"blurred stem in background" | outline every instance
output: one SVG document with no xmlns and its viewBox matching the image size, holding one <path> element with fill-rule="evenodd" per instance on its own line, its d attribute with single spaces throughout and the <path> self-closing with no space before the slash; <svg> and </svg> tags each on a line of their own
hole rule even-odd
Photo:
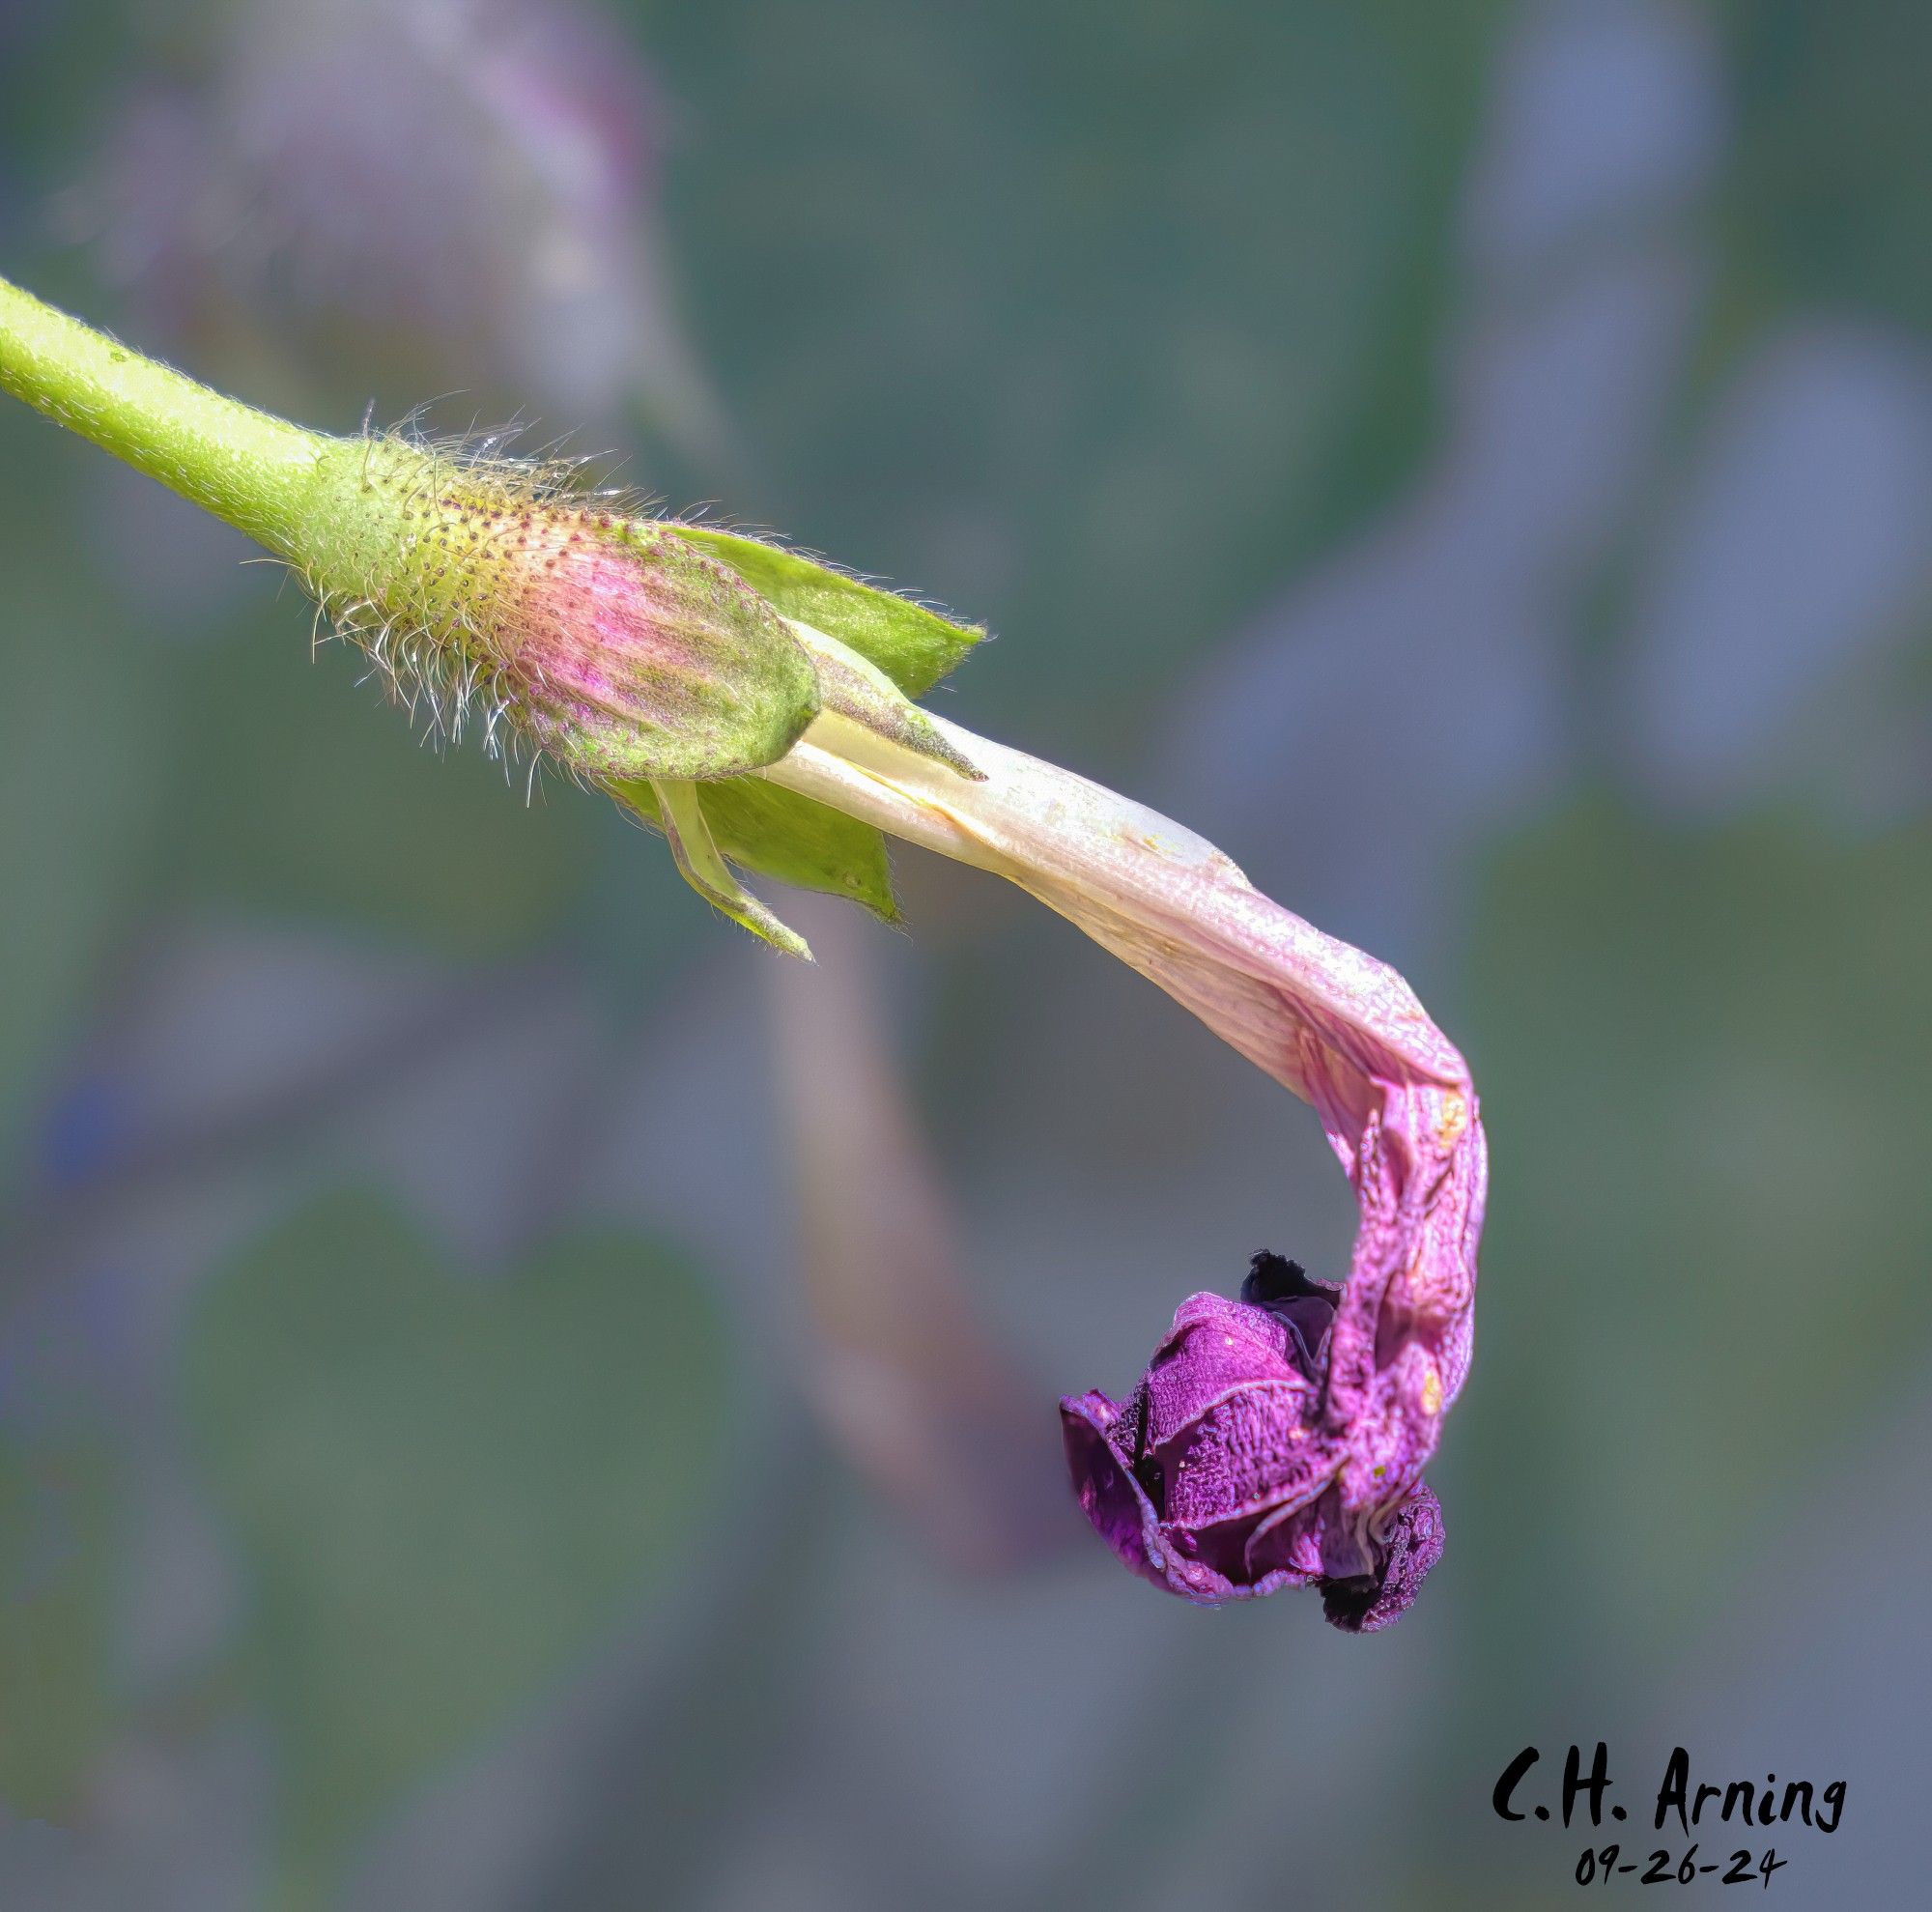
<svg viewBox="0 0 1932 1912">
<path fill-rule="evenodd" d="M 800 899 L 821 963 L 767 965 L 776 1039 L 779 1111 L 792 1159 L 804 1299 L 817 1344 L 807 1384 L 822 1418 L 856 1466 L 951 1564 L 981 1572 L 1007 1566 L 1075 1531 L 1043 1455 L 1043 1421 L 1006 1351 L 974 1315 L 961 1275 L 957 1223 L 882 1026 L 882 993 L 876 955 L 851 914 L 827 900 Z"/>
</svg>

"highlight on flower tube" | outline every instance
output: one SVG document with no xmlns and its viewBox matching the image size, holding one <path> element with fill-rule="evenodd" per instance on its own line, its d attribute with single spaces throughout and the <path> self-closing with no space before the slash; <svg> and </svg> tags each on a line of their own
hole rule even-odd
<svg viewBox="0 0 1932 1912">
<path fill-rule="evenodd" d="M 394 437 L 325 438 L 250 410 L 147 359 L 0 280 L 0 385 L 251 534 L 294 568 L 342 635 L 366 649 L 396 695 L 451 738 L 473 717 L 491 749 L 524 751 L 615 799 L 668 837 L 679 869 L 706 899 L 781 950 L 803 956 L 806 946 L 741 885 L 740 870 L 824 891 L 895 916 L 886 833 L 1011 879 L 1158 985 L 1314 1110 L 1355 1189 L 1361 1219 L 1346 1282 L 1311 1282 L 1289 1263 L 1260 1260 L 1238 1302 L 1203 1293 L 1183 1303 L 1140 1385 L 1121 1404 L 1094 1392 L 1063 1403 L 1066 1451 L 1080 1503 L 1123 1561 L 1174 1592 L 1207 1603 L 1313 1584 L 1336 1624 L 1369 1632 L 1401 1612 L 1442 1549 L 1441 1517 L 1421 1474 L 1468 1371 L 1487 1158 L 1477 1101 L 1464 1062 L 1394 971 L 1261 896 L 1227 856 L 1176 823 L 1074 774 L 963 730 L 914 702 L 970 651 L 980 632 L 779 546 L 573 492 L 565 472 Z"/>
</svg>

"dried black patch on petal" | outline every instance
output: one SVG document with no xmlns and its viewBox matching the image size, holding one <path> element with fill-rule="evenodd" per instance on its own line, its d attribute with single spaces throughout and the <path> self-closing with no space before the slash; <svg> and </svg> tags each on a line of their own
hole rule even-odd
<svg viewBox="0 0 1932 1912">
<path fill-rule="evenodd" d="M 1322 1293 L 1322 1285 L 1312 1282 L 1300 1263 L 1264 1249 L 1252 1255 L 1249 1271 L 1242 1284 L 1239 1298 L 1250 1305 L 1264 1306 L 1275 1301 L 1299 1298 Z"/>
</svg>

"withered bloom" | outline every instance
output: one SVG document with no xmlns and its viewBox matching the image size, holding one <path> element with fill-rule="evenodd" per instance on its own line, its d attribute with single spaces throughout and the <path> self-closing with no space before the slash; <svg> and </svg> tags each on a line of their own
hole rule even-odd
<svg viewBox="0 0 1932 1912">
<path fill-rule="evenodd" d="M 972 784 L 852 731 L 829 712 L 765 775 L 1019 883 L 1175 997 L 1250 1060 L 1313 1105 L 1356 1191 L 1361 1220 L 1346 1283 L 1311 1283 L 1291 1264 L 1264 1257 L 1237 1302 L 1198 1294 L 1181 1305 L 1140 1387 L 1121 1406 L 1095 1392 L 1062 1403 L 1065 1444 L 1075 1491 L 1092 1523 L 1128 1565 L 1168 1589 L 1203 1604 L 1319 1584 L 1331 1620 L 1366 1632 L 1397 1616 L 1442 1550 L 1441 1514 L 1421 1474 L 1470 1365 L 1476 1266 L 1487 1182 L 1485 1140 L 1466 1067 L 1394 969 L 1312 927 L 1256 891 L 1228 857 L 1179 826 L 1088 781 L 933 720 L 982 776 Z"/>
<path fill-rule="evenodd" d="M 1205 1292 L 1183 1301 L 1135 1392 L 1122 1405 L 1095 1391 L 1062 1403 L 1065 1448 L 1077 1494 L 1093 1524 L 1126 1564 L 1152 1582 L 1202 1604 L 1268 1593 L 1282 1586 L 1318 1584 L 1330 1621 L 1352 1632 L 1388 1625 L 1408 1605 L 1443 1545 L 1438 1504 L 1422 1482 L 1376 1521 L 1352 1524 L 1343 1516 L 1335 1446 L 1321 1427 L 1323 1383 L 1342 1300 L 1340 1287 L 1309 1280 L 1297 1264 L 1262 1253 L 1236 1302 Z"/>
</svg>

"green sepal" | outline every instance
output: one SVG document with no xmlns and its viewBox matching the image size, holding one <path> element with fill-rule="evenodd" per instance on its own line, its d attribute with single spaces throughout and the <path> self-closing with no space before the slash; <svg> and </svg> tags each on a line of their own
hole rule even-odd
<svg viewBox="0 0 1932 1912">
<path fill-rule="evenodd" d="M 689 781 L 664 779 L 651 781 L 660 819 L 680 875 L 715 908 L 784 955 L 810 961 L 809 945 L 757 899 L 743 889 L 718 850 L 698 798 L 698 785 Z"/>
<path fill-rule="evenodd" d="M 909 697 L 921 696 L 953 670 L 985 634 L 982 628 L 960 625 L 917 603 L 847 576 L 782 548 L 704 527 L 668 523 L 664 527 L 732 569 L 787 618 L 810 626 L 838 641 L 881 670 Z"/>
<path fill-rule="evenodd" d="M 860 904 L 890 924 L 899 921 L 884 837 L 879 830 L 813 800 L 748 775 L 697 785 L 698 801 L 718 849 L 732 865 L 796 887 L 838 897 Z M 647 781 L 611 783 L 611 792 L 654 829 L 665 827 L 655 793 Z"/>
<path fill-rule="evenodd" d="M 813 661 L 822 709 L 844 715 L 887 740 L 944 764 L 968 781 L 984 781 L 984 775 L 943 732 L 929 715 L 901 691 L 882 670 L 847 646 L 802 621 L 789 626 Z"/>
</svg>

